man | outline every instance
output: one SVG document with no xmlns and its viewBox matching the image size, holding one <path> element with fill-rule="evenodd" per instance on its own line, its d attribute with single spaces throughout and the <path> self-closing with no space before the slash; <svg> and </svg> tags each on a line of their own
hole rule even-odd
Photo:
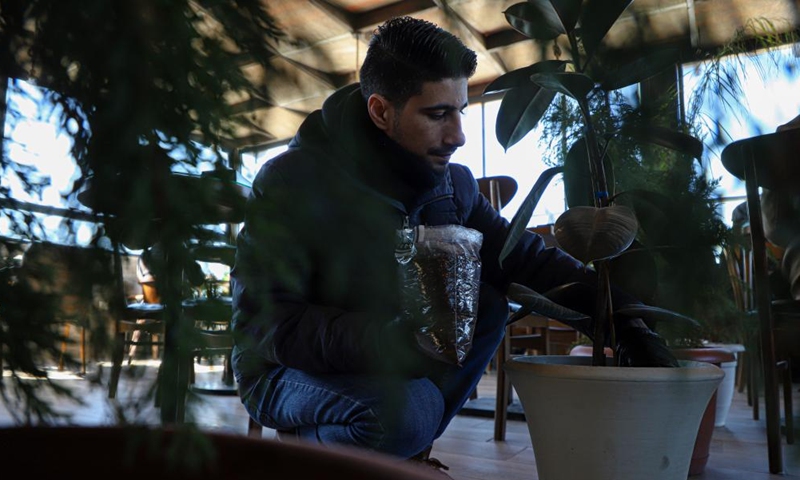
<svg viewBox="0 0 800 480">
<path fill-rule="evenodd" d="M 362 82 L 339 89 L 302 124 L 288 151 L 265 165 L 255 178 L 244 227 L 239 235 L 236 264 L 232 274 L 236 350 L 232 358 L 242 400 L 250 415 L 264 425 L 317 443 L 358 446 L 406 458 L 424 455 L 472 393 L 504 334 L 509 309 L 504 293 L 513 281 L 541 291 L 572 281 L 594 282 L 594 274 L 560 250 L 545 247 L 541 237 L 528 233 L 500 268 L 498 256 L 510 226 L 478 191 L 477 183 L 466 167 L 449 163 L 451 155 L 466 142 L 460 121 L 467 104 L 467 82 L 476 67 L 476 55 L 451 34 L 428 22 L 406 17 L 388 21 L 375 32 L 359 75 Z M 409 226 L 461 225 L 482 232 L 480 295 L 472 346 L 460 367 L 433 360 L 420 353 L 414 335 L 421 323 L 402 314 L 395 232 Z M 658 337 L 635 320 L 618 322 L 619 337 L 629 339 L 642 355 L 632 363 L 649 364 L 666 350 Z M 619 305 L 631 300 L 618 296 Z"/>
</svg>

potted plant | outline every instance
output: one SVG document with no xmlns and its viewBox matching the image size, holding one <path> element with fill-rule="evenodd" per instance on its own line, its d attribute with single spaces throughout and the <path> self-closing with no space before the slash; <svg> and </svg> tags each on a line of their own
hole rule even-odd
<svg viewBox="0 0 800 480">
<path fill-rule="evenodd" d="M 488 86 L 485 93 L 505 91 L 496 127 L 499 141 L 507 148 L 521 138 L 537 124 L 558 94 L 576 103 L 581 136 L 568 150 L 564 166 L 565 183 L 577 185 L 568 195 L 569 209 L 555 222 L 555 235 L 562 248 L 598 272 L 597 288 L 577 284 L 565 285 L 551 292 L 534 292 L 514 284 L 508 295 L 522 307 L 516 315 L 533 312 L 571 324 L 587 322 L 587 318 L 557 302 L 572 295 L 596 294 L 595 313 L 591 317 L 593 345 L 592 358 L 563 356 L 517 357 L 505 366 L 524 407 L 541 480 L 564 478 L 623 479 L 631 478 L 684 479 L 687 475 L 694 442 L 703 413 L 723 374 L 719 368 L 702 362 L 683 362 L 680 368 L 624 368 L 607 361 L 603 348 L 615 345 L 614 317 L 624 315 L 641 318 L 651 325 L 669 320 L 698 324 L 687 316 L 667 309 L 648 305 L 611 305 L 612 272 L 622 272 L 627 261 L 648 262 L 648 249 L 643 245 L 636 213 L 646 208 L 650 215 L 661 214 L 652 224 L 668 230 L 659 195 L 642 189 L 626 194 L 639 200 L 626 206 L 617 192 L 609 146 L 619 137 L 635 138 L 640 144 L 654 144 L 677 150 L 676 163 L 702 154 L 702 143 L 682 131 L 653 124 L 647 112 L 626 117 L 626 122 L 615 122 L 603 109 L 613 91 L 638 82 L 678 62 L 676 51 L 656 51 L 621 59 L 604 49 L 600 41 L 632 1 L 542 0 L 516 4 L 504 11 L 508 21 L 518 32 L 542 42 L 552 42 L 552 57 L 504 75 Z M 536 184 L 515 216 L 501 257 L 516 244 L 548 180 L 547 175 Z"/>
</svg>

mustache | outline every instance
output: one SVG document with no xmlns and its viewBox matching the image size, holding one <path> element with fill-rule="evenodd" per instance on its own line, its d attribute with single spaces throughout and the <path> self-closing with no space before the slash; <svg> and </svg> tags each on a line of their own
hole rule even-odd
<svg viewBox="0 0 800 480">
<path fill-rule="evenodd" d="M 427 153 L 431 155 L 440 156 L 446 156 L 453 155 L 457 150 L 457 148 L 449 148 L 445 149 L 434 148 L 430 149 L 429 149 Z"/>
</svg>

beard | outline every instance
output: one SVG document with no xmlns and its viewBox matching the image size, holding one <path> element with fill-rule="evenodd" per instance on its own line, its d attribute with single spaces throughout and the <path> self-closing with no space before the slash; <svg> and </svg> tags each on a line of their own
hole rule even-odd
<svg viewBox="0 0 800 480">
<path fill-rule="evenodd" d="M 391 173 L 413 191 L 420 193 L 431 189 L 440 183 L 444 177 L 447 169 L 438 170 L 424 157 L 411 152 L 389 137 L 381 130 L 379 142 L 385 154 L 386 165 Z"/>
</svg>

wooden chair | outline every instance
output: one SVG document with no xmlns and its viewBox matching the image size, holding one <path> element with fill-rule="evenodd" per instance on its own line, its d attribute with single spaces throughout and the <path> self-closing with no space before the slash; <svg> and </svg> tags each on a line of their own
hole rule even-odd
<svg viewBox="0 0 800 480">
<path fill-rule="evenodd" d="M 497 378 L 495 412 L 494 439 L 498 441 L 505 441 L 506 423 L 508 416 L 508 408 L 512 403 L 512 387 L 502 366 L 515 355 L 567 355 L 570 349 L 579 339 L 579 332 L 555 320 L 536 315 L 528 315 L 507 325 L 507 331 L 497 353 Z M 519 307 L 511 304 L 511 314 Z"/>
<path fill-rule="evenodd" d="M 156 302 L 158 297 L 151 294 L 145 299 L 144 294 L 141 300 L 131 300 L 130 290 L 125 288 L 126 282 L 131 283 L 131 277 L 137 278 L 130 273 L 132 260 L 121 254 L 119 249 L 115 249 L 114 256 L 115 260 L 114 265 L 117 289 L 112 304 L 112 310 L 114 318 L 114 342 L 112 346 L 111 363 L 111 371 L 108 384 L 108 398 L 116 398 L 117 391 L 126 351 L 129 353 L 129 365 L 138 347 L 159 348 L 163 346 L 163 338 L 165 327 L 163 318 L 165 309 L 163 305 Z M 134 262 L 139 263 L 136 256 Z M 155 403 L 158 404 L 158 396 Z"/>
<path fill-rule="evenodd" d="M 230 327 L 231 313 L 231 297 L 222 297 L 184 303 L 184 311 L 188 318 L 195 323 L 197 329 L 192 355 L 190 373 L 190 388 L 197 393 L 220 395 L 239 396 L 232 370 L 231 355 L 234 344 Z M 196 384 L 194 372 L 194 357 L 223 356 L 223 373 L 220 385 L 209 386 Z M 235 261 L 235 248 L 229 245 L 206 246 L 198 246 L 193 249 L 193 254 L 198 260 L 211 263 L 219 263 L 232 267 Z M 261 439 L 263 428 L 254 418 L 248 416 L 247 436 Z"/>
<path fill-rule="evenodd" d="M 231 312 L 230 297 L 200 299 L 184 302 L 183 308 L 186 321 L 191 322 L 194 326 L 191 342 L 191 355 L 187 358 L 190 363 L 188 371 L 190 388 L 197 393 L 217 395 L 237 395 L 231 363 L 231 355 L 233 347 L 233 336 L 230 328 Z M 220 384 L 197 385 L 195 377 L 195 358 L 213 358 L 223 357 L 223 372 Z"/>
<path fill-rule="evenodd" d="M 753 315 L 757 313 L 754 306 L 753 267 L 753 258 L 752 249 L 749 244 L 750 232 L 748 223 L 741 231 L 734 233 L 746 235 L 748 240 L 747 244 L 727 246 L 723 252 L 723 255 L 731 282 L 734 301 L 738 309 L 748 315 Z M 744 339 L 745 349 L 738 353 L 735 384 L 739 393 L 746 392 L 747 401 L 752 411 L 753 420 L 759 420 L 760 416 L 759 398 L 760 384 L 758 380 L 760 376 L 758 371 L 760 367 L 759 356 L 760 349 L 758 331 L 752 332 L 749 328 L 744 331 Z"/>
<path fill-rule="evenodd" d="M 237 394 L 233 386 L 233 375 L 230 364 L 230 359 L 233 343 L 230 328 L 230 297 L 187 299 L 182 302 L 182 314 L 185 321 L 195 327 L 187 333 L 192 338 L 185 338 L 180 342 L 191 351 L 186 357 L 189 387 L 198 393 L 225 395 Z M 112 371 L 109 382 L 109 398 L 114 398 L 122 367 L 124 352 L 127 350 L 131 356 L 137 347 L 163 347 L 163 341 L 159 339 L 166 331 L 163 319 L 164 306 L 157 302 L 161 299 L 153 283 L 141 283 L 143 290 L 143 302 L 127 303 L 119 309 L 116 318 L 116 332 L 117 340 L 112 358 Z M 222 381 L 224 388 L 195 388 L 194 360 L 198 357 L 209 357 L 223 355 L 225 366 Z M 232 246 L 225 246 L 193 248 L 194 258 L 199 261 L 233 263 Z M 158 405 L 159 398 L 157 394 L 156 399 Z"/>
<path fill-rule="evenodd" d="M 494 411 L 494 440 L 499 441 L 505 440 L 506 424 L 508 416 L 508 408 L 512 403 L 512 388 L 503 368 L 504 363 L 509 360 L 513 352 L 545 354 L 567 353 L 569 345 L 577 339 L 577 332 L 553 320 L 538 316 L 529 315 L 506 326 L 506 332 L 503 342 L 499 345 L 495 358 L 497 382 Z M 505 176 L 482 177 L 477 180 L 480 191 L 498 212 L 513 198 L 517 190 L 517 183 L 513 178 Z M 550 246 L 555 243 L 551 225 L 528 229 L 543 236 Z M 513 314 L 516 306 L 512 305 L 509 314 Z M 562 348 L 558 349 L 558 344 L 565 344 Z"/>
<path fill-rule="evenodd" d="M 26 282 L 35 291 L 56 297 L 56 306 L 53 315 L 55 320 L 63 324 L 61 354 L 58 360 L 58 371 L 64 370 L 67 356 L 67 343 L 73 326 L 78 326 L 80 338 L 79 343 L 80 373 L 85 375 L 87 362 L 87 343 L 86 329 L 104 326 L 108 313 L 104 306 L 107 296 L 104 289 L 110 282 L 112 276 L 110 252 L 99 249 L 57 244 L 49 242 L 34 242 L 24 252 L 18 276 L 20 280 Z"/>
<path fill-rule="evenodd" d="M 779 386 L 778 377 L 783 372 L 785 429 L 787 442 L 793 442 L 791 364 L 792 348 L 800 343 L 800 302 L 792 300 L 776 300 L 773 296 L 769 278 L 767 248 L 761 208 L 760 187 L 775 191 L 800 194 L 800 164 L 797 160 L 797 152 L 800 147 L 800 130 L 789 130 L 783 132 L 758 136 L 730 143 L 722 152 L 722 162 L 727 171 L 745 181 L 753 259 L 753 281 L 755 297 L 754 306 L 757 312 L 759 321 L 761 371 L 764 384 L 765 409 L 769 465 L 770 473 L 781 473 L 784 469 L 781 438 Z M 753 358 L 760 358 L 756 352 Z"/>
</svg>

